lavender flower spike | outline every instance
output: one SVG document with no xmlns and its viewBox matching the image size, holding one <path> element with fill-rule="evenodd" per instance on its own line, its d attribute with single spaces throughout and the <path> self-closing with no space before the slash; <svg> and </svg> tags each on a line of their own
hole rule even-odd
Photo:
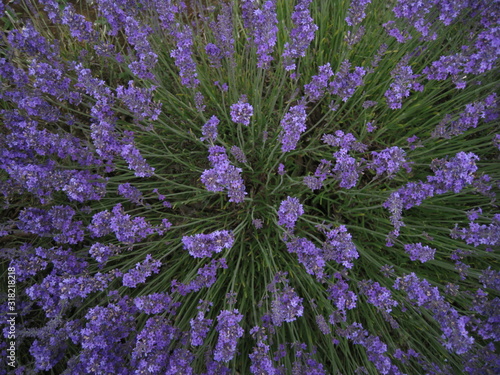
<svg viewBox="0 0 500 375">
<path fill-rule="evenodd" d="M 248 103 L 245 95 L 242 95 L 239 101 L 231 106 L 231 119 L 236 123 L 242 124 L 246 126 L 250 125 L 250 119 L 253 114 L 253 106 Z"/>
<path fill-rule="evenodd" d="M 296 69 L 296 64 L 294 63 L 294 59 L 305 56 L 307 48 L 314 38 L 315 33 L 318 29 L 318 26 L 314 24 L 308 8 L 312 0 L 299 0 L 291 17 L 295 26 L 290 33 L 290 43 L 286 43 L 284 47 L 284 52 L 283 54 L 285 70 L 289 71 Z"/>
<path fill-rule="evenodd" d="M 228 310 L 222 310 L 217 318 L 218 322 L 216 329 L 219 333 L 219 338 L 214 351 L 214 359 L 219 362 L 228 362 L 233 358 L 236 353 L 237 340 L 244 335 L 244 331 L 239 324 L 243 317 L 236 308 L 232 311 Z"/>
<path fill-rule="evenodd" d="M 287 197 L 287 200 L 282 201 L 278 212 L 278 224 L 286 226 L 289 229 L 293 229 L 297 220 L 304 212 L 303 206 L 302 205 L 297 198 Z"/>
<path fill-rule="evenodd" d="M 294 150 L 297 146 L 301 134 L 307 129 L 305 124 L 307 116 L 305 110 L 305 106 L 302 104 L 298 104 L 298 105 L 291 107 L 280 123 L 282 130 L 280 134 L 280 140 L 282 144 L 282 152 L 286 152 Z"/>
<path fill-rule="evenodd" d="M 216 231 L 209 234 L 197 234 L 193 236 L 183 236 L 182 241 L 185 249 L 189 251 L 190 255 L 196 258 L 211 257 L 213 253 L 219 253 L 225 248 L 230 249 L 235 241 L 232 232 L 225 230 L 221 231 Z"/>
</svg>

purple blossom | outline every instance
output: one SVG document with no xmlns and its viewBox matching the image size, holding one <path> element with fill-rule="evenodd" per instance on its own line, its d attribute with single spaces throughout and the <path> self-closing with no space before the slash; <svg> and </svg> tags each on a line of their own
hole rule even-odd
<svg viewBox="0 0 500 375">
<path fill-rule="evenodd" d="M 147 254 L 145 260 L 141 263 L 137 263 L 135 269 L 130 269 L 127 273 L 123 275 L 123 285 L 134 289 L 137 285 L 145 282 L 147 277 L 151 276 L 154 273 L 159 273 L 161 265 L 161 261 L 154 260 L 150 254 Z"/>
<path fill-rule="evenodd" d="M 158 60 L 158 56 L 153 50 L 148 40 L 148 36 L 152 33 L 152 29 L 148 26 L 143 25 L 131 15 L 125 16 L 123 21 L 124 25 L 124 30 L 129 44 L 132 45 L 136 53 L 136 60 L 132 62 L 128 65 L 133 74 L 142 79 L 156 79 L 152 72 Z"/>
<path fill-rule="evenodd" d="M 474 162 L 479 160 L 479 157 L 473 153 L 460 152 L 448 161 L 442 159 L 433 161 L 431 167 L 435 175 L 427 177 L 428 182 L 434 186 L 435 192 L 437 194 L 443 194 L 449 191 L 456 193 L 460 192 L 466 185 L 470 185 L 473 181 L 474 175 L 478 168 Z"/>
<path fill-rule="evenodd" d="M 296 66 L 294 59 L 305 56 L 307 48 L 314 39 L 315 33 L 318 29 L 318 26 L 314 24 L 308 8 L 312 0 L 299 0 L 295 7 L 291 17 L 295 27 L 290 32 L 290 42 L 285 43 L 283 55 L 284 61 L 284 66 L 286 71 L 295 70 Z"/>
<path fill-rule="evenodd" d="M 38 32 L 30 21 L 24 23 L 23 27 L 19 29 L 15 29 L 8 33 L 7 39 L 10 45 L 22 52 L 27 54 L 32 57 L 40 56 L 45 58 L 48 60 L 56 60 L 59 53 L 59 49 L 57 44 L 49 44 L 47 40 L 42 36 Z"/>
<path fill-rule="evenodd" d="M 125 213 L 121 204 L 118 204 L 113 208 L 111 217 L 109 221 L 109 229 L 115 233 L 117 239 L 122 242 L 127 244 L 136 243 L 147 237 L 149 235 L 154 233 L 153 227 L 142 217 L 136 217 L 132 219 L 130 215 Z"/>
<path fill-rule="evenodd" d="M 300 216 L 304 214 L 303 205 L 299 202 L 298 198 L 295 198 L 288 196 L 287 199 L 281 202 L 280 207 L 278 211 L 278 225 L 283 225 L 290 230 L 294 229 L 296 222 Z"/>
<path fill-rule="evenodd" d="M 230 202 L 240 203 L 244 201 L 244 196 L 247 194 L 245 190 L 244 182 L 241 176 L 242 169 L 234 167 L 230 162 L 227 156 L 225 148 L 220 146 L 211 146 L 209 150 L 209 160 L 214 168 L 205 170 L 201 176 L 201 180 L 205 185 L 207 190 L 217 192 L 227 189 Z"/>
<path fill-rule="evenodd" d="M 414 135 L 414 136 L 407 138 L 407 143 L 408 141 L 409 146 L 412 151 L 418 147 L 423 147 L 423 146 L 418 136 Z M 417 144 L 414 144 L 415 143 Z"/>
<path fill-rule="evenodd" d="M 352 261 L 359 257 L 356 247 L 352 240 L 352 237 L 343 224 L 338 227 L 329 231 L 325 231 L 326 238 L 327 238 L 323 245 L 324 257 L 326 261 L 333 260 L 347 268 L 352 268 L 353 264 Z"/>
<path fill-rule="evenodd" d="M 387 22 L 382 25 L 386 31 L 389 36 L 396 38 L 397 42 L 400 43 L 404 43 L 407 41 L 412 39 L 411 35 L 405 30 L 403 32 L 396 27 L 395 25 L 395 21 L 391 21 L 393 20 Z"/>
<path fill-rule="evenodd" d="M 52 236 L 55 242 L 61 243 L 76 244 L 84 240 L 84 235 L 83 226 L 81 221 L 73 221 L 72 219 L 76 213 L 70 206 L 54 206 L 48 211 L 41 209 L 29 208 L 22 210 L 19 216 L 19 221 L 17 225 L 20 230 L 30 233 L 37 234 L 41 236 Z"/>
<path fill-rule="evenodd" d="M 393 307 L 399 304 L 392 298 L 390 290 L 380 285 L 379 283 L 372 280 L 363 280 L 357 283 L 359 288 L 360 288 L 360 292 L 367 297 L 367 301 L 378 309 L 387 313 L 391 312 Z"/>
<path fill-rule="evenodd" d="M 480 119 L 485 117 L 489 109 L 495 107 L 497 98 L 496 94 L 492 94 L 483 100 L 467 104 L 464 111 L 458 114 L 458 119 L 452 120 L 452 115 L 446 115 L 440 123 L 435 128 L 431 135 L 434 138 L 443 138 L 450 139 L 450 138 L 464 133 L 471 128 L 476 128 L 479 123 Z"/>
<path fill-rule="evenodd" d="M 278 166 L 278 173 L 281 177 L 282 176 L 286 173 L 285 166 L 284 164 L 280 163 Z"/>
<path fill-rule="evenodd" d="M 414 244 L 407 244 L 404 246 L 405 250 L 410 256 L 410 260 L 414 261 L 418 260 L 423 263 L 434 259 L 434 257 L 436 250 L 428 246 L 425 246 L 420 243 Z"/>
<path fill-rule="evenodd" d="M 71 36 L 75 38 L 81 42 L 90 42 L 95 43 L 98 39 L 98 33 L 93 28 L 92 22 L 86 20 L 84 16 L 75 12 L 74 6 L 70 3 L 68 3 L 62 12 L 61 23 L 68 26 L 70 30 Z"/>
<path fill-rule="evenodd" d="M 175 302 L 169 294 L 165 293 L 154 293 L 134 298 L 134 304 L 136 308 L 140 311 L 150 315 L 153 314 L 158 314 L 166 312 L 169 314 L 175 315 L 177 310 L 181 303 Z"/>
<path fill-rule="evenodd" d="M 402 167 L 406 169 L 410 174 L 411 168 L 405 158 L 406 154 L 404 150 L 397 146 L 393 146 L 383 150 L 379 152 L 374 151 L 371 153 L 373 156 L 373 160 L 371 166 L 376 172 L 377 176 L 387 172 L 388 176 L 391 177 L 401 169 Z"/>
<path fill-rule="evenodd" d="M 234 57 L 233 57 L 235 50 L 235 40 L 233 36 L 233 23 L 232 6 L 226 3 L 222 3 L 221 11 L 217 18 L 217 22 L 212 22 L 210 26 L 214 34 L 216 44 L 206 45 L 206 51 L 210 59 L 213 66 L 218 67 L 220 66 L 220 62 L 223 58 L 227 58 L 234 65 Z"/>
<path fill-rule="evenodd" d="M 258 340 L 256 345 L 253 349 L 249 357 L 251 361 L 250 370 L 252 374 L 261 375 L 279 375 L 276 369 L 273 365 L 273 363 L 269 356 L 270 346 L 265 343 L 267 336 L 264 328 L 257 326 L 250 330 L 250 334 L 254 337 L 256 336 Z"/>
<path fill-rule="evenodd" d="M 382 342 L 379 337 L 369 334 L 369 332 L 363 328 L 361 324 L 356 322 L 343 329 L 338 329 L 337 331 L 339 335 L 353 341 L 353 343 L 365 347 L 369 360 L 373 363 L 375 367 L 380 374 L 395 374 L 400 375 L 401 373 L 395 365 L 392 365 L 390 359 L 382 353 L 387 352 L 387 345 Z"/>
<path fill-rule="evenodd" d="M 331 333 L 331 329 L 327 322 L 326 321 L 325 317 L 322 315 L 317 315 L 315 318 L 317 326 L 324 335 L 328 335 Z"/>
<path fill-rule="evenodd" d="M 240 148 L 236 146 L 232 146 L 230 152 L 231 150 L 231 154 L 235 157 L 238 162 L 243 163 L 247 163 L 247 161 L 246 157 L 244 153 Z"/>
<path fill-rule="evenodd" d="M 308 176 L 304 177 L 304 184 L 313 190 L 317 190 L 323 188 L 323 183 L 328 177 L 332 175 L 331 170 L 331 162 L 325 159 L 321 159 L 320 163 L 315 172 L 314 176 Z"/>
<path fill-rule="evenodd" d="M 149 317 L 144 325 L 143 329 L 137 333 L 135 340 L 135 347 L 132 345 L 131 362 L 133 367 L 137 373 L 163 374 L 167 373 L 171 374 L 173 372 L 167 372 L 167 367 L 171 368 L 172 362 L 176 360 L 179 355 L 178 352 L 173 351 L 170 356 L 166 355 L 167 350 L 169 353 L 173 343 L 180 338 L 180 334 L 177 328 L 174 328 L 168 320 L 164 317 L 159 316 Z M 185 371 L 184 374 L 190 374 L 189 370 L 184 366 L 179 366 L 179 371 Z"/>
<path fill-rule="evenodd" d="M 487 267 L 489 268 L 483 270 L 479 279 L 484 288 L 490 288 L 496 291 L 500 291 L 500 271 L 491 269 L 491 266 Z"/>
<path fill-rule="evenodd" d="M 271 303 L 271 317 L 274 326 L 279 327 L 281 326 L 283 322 L 290 322 L 294 321 L 303 314 L 303 308 L 302 303 L 303 299 L 298 296 L 294 289 L 287 285 L 280 290 L 275 290 L 275 298 Z"/>
<path fill-rule="evenodd" d="M 142 205 L 143 203 L 143 197 L 141 192 L 136 188 L 129 183 L 123 183 L 125 184 L 120 184 L 118 187 L 118 193 L 132 202 L 138 205 Z"/>
<path fill-rule="evenodd" d="M 148 119 L 151 120 L 157 120 L 161 112 L 161 102 L 152 102 L 152 95 L 156 88 L 155 86 L 148 88 L 136 88 L 134 85 L 134 81 L 128 81 L 128 89 L 123 86 L 118 86 L 116 90 L 117 96 L 134 115 L 136 121 L 140 121 Z"/>
<path fill-rule="evenodd" d="M 365 10 L 368 4 L 371 3 L 371 0 L 352 0 L 348 11 L 348 15 L 345 20 L 349 26 L 355 26 L 359 24 L 366 16 Z"/>
<path fill-rule="evenodd" d="M 46 93 L 54 97 L 60 101 L 67 100 L 74 104 L 79 104 L 81 101 L 81 97 L 80 93 L 72 93 L 70 89 L 70 84 L 71 80 L 65 76 L 65 73 L 58 64 L 54 63 L 50 64 L 33 59 L 30 64 L 28 72 L 34 79 L 33 86 L 39 89 L 41 92 Z"/>
<path fill-rule="evenodd" d="M 466 323 L 471 319 L 466 316 L 459 316 L 458 312 L 447 302 L 443 298 L 436 287 L 432 287 L 428 281 L 424 279 L 419 279 L 413 272 L 403 277 L 397 278 L 394 284 L 394 289 L 402 290 L 406 292 L 410 300 L 415 300 L 418 305 L 430 310 L 434 315 L 434 319 L 441 325 L 443 344 L 445 348 L 458 354 L 466 353 L 474 343 L 474 339 L 469 334 L 465 328 Z"/>
<path fill-rule="evenodd" d="M 197 270 L 197 276 L 187 284 L 183 284 L 179 283 L 175 280 L 172 281 L 172 293 L 177 293 L 184 296 L 192 292 L 196 292 L 204 288 L 210 288 L 217 280 L 216 275 L 219 268 L 227 269 L 228 267 L 225 258 L 222 258 L 217 260 L 213 259 L 210 263 L 202 267 Z"/>
<path fill-rule="evenodd" d="M 325 90 L 328 86 L 328 81 L 334 74 L 329 63 L 326 64 L 318 68 L 319 74 L 312 77 L 310 83 L 305 85 L 304 86 L 305 95 L 307 96 L 309 101 L 318 101 L 323 97 Z"/>
<path fill-rule="evenodd" d="M 333 154 L 336 159 L 336 165 L 331 169 L 335 179 L 340 182 L 339 186 L 344 188 L 349 189 L 357 185 L 361 169 L 360 164 L 356 160 L 356 159 L 348 155 L 347 149 L 342 148 Z"/>
<path fill-rule="evenodd" d="M 367 122 L 366 124 L 366 128 L 368 133 L 371 133 L 377 129 L 377 125 L 376 127 L 373 122 Z"/>
<path fill-rule="evenodd" d="M 328 291 L 328 298 L 333 301 L 335 305 L 339 311 L 341 320 L 345 321 L 345 314 L 347 310 L 353 309 L 356 307 L 357 295 L 353 292 L 348 290 L 349 286 L 347 282 L 338 274 L 336 274 L 337 281 L 333 284 L 329 286 Z"/>
<path fill-rule="evenodd" d="M 190 333 L 191 339 L 191 346 L 198 346 L 203 345 L 204 340 L 208 333 L 212 324 L 213 320 L 205 318 L 205 312 L 202 310 L 198 312 L 196 318 L 190 320 L 191 329 Z"/>
<path fill-rule="evenodd" d="M 262 229 L 263 227 L 263 221 L 260 219 L 253 219 L 252 222 L 253 226 L 254 224 L 255 229 Z"/>
<path fill-rule="evenodd" d="M 391 76 L 394 80 L 385 94 L 389 108 L 394 109 L 398 109 L 402 107 L 402 101 L 404 97 L 408 97 L 410 94 L 410 90 L 419 91 L 423 91 L 424 87 L 415 80 L 420 76 L 414 74 L 410 66 L 406 65 L 408 58 L 403 58 L 396 66 L 394 70 L 391 72 Z"/>
<path fill-rule="evenodd" d="M 26 293 L 32 300 L 36 300 L 45 312 L 47 317 L 55 317 L 60 314 L 64 306 L 68 306 L 68 301 L 79 298 L 85 298 L 90 294 L 95 292 L 104 290 L 116 276 L 115 272 L 103 274 L 99 272 L 92 276 L 87 275 L 79 276 L 68 276 L 70 275 L 59 276 L 55 274 L 51 274 L 45 277 L 39 284 L 35 284 L 26 289 Z"/>
<path fill-rule="evenodd" d="M 304 265 L 307 272 L 312 275 L 316 275 L 317 279 L 322 279 L 324 275 L 323 269 L 326 264 L 323 255 L 323 250 L 317 247 L 310 241 L 304 238 L 295 238 L 286 243 L 287 248 L 290 253 L 296 253 L 298 257 L 299 262 Z"/>
<path fill-rule="evenodd" d="M 182 240 L 184 248 L 189 252 L 191 256 L 198 258 L 211 257 L 215 253 L 221 252 L 224 248 L 229 249 L 231 248 L 234 242 L 234 236 L 231 231 L 224 230 L 220 231 L 216 231 L 209 234 L 198 234 L 191 236 L 184 236 Z"/>
<path fill-rule="evenodd" d="M 362 143 L 357 141 L 355 137 L 352 133 L 345 133 L 341 130 L 337 130 L 334 134 L 324 134 L 322 137 L 323 142 L 333 147 L 339 147 L 348 151 L 353 150 L 359 152 L 364 152 L 368 146 Z"/>
<path fill-rule="evenodd" d="M 362 106 L 365 110 L 366 109 L 376 106 L 378 103 L 379 102 L 368 100 L 367 100 L 363 102 Z"/>
<path fill-rule="evenodd" d="M 90 256 L 95 259 L 98 263 L 105 264 L 111 256 L 119 254 L 122 250 L 120 247 L 112 244 L 106 245 L 97 242 L 92 245 L 89 250 Z"/>
<path fill-rule="evenodd" d="M 68 346 L 67 344 L 69 327 L 61 326 L 61 320 L 57 319 L 53 319 L 48 322 L 46 326 L 35 330 L 32 334 L 36 338 L 33 342 L 29 350 L 35 361 L 34 366 L 38 373 L 41 370 L 50 370 L 63 358 Z"/>
<path fill-rule="evenodd" d="M 382 59 L 388 48 L 388 45 L 384 43 L 380 45 L 377 51 L 377 52 L 373 58 L 373 59 L 370 64 L 371 65 L 371 69 L 370 67 L 367 72 L 371 74 L 374 70 L 379 64 Z"/>
<path fill-rule="evenodd" d="M 457 224 L 455 226 L 450 235 L 454 239 L 462 239 L 468 244 L 477 247 L 481 245 L 496 246 L 500 246 L 500 214 L 495 214 L 490 225 L 480 224 L 471 221 L 468 228 L 459 228 Z"/>
<path fill-rule="evenodd" d="M 192 30 L 188 25 L 177 26 L 177 30 L 171 32 L 176 41 L 177 48 L 170 52 L 171 57 L 174 58 L 175 64 L 178 67 L 182 85 L 183 85 L 189 88 L 196 88 L 200 82 L 197 77 L 196 64 L 192 56 L 192 45 L 193 47 Z"/>
<path fill-rule="evenodd" d="M 253 114 L 253 106 L 248 103 L 245 95 L 243 95 L 237 103 L 231 105 L 231 113 L 230 111 L 232 121 L 246 126 L 250 125 L 250 119 Z"/>
<path fill-rule="evenodd" d="M 238 323 L 243 319 L 243 315 L 236 309 L 232 310 L 221 310 L 217 318 L 218 322 L 216 330 L 219 334 L 218 340 L 214 352 L 214 360 L 220 362 L 228 362 L 233 358 L 236 353 L 237 340 L 242 337 L 244 333 L 244 331 Z"/>
<path fill-rule="evenodd" d="M 13 257 L 9 264 L 9 268 L 14 268 L 16 272 L 16 281 L 22 282 L 34 276 L 39 272 L 47 268 L 49 264 L 45 259 L 36 255 L 34 250 L 32 246 L 26 243 L 19 246 L 18 252 L 14 253 Z M 7 251 L 5 251 L 5 255 L 7 255 Z"/>
<path fill-rule="evenodd" d="M 128 164 L 128 168 L 134 171 L 137 177 L 148 177 L 152 176 L 154 172 L 154 168 L 150 166 L 147 162 L 142 156 L 133 141 L 132 132 L 128 132 L 123 140 L 123 144 L 120 149 L 120 154 L 123 158 Z"/>
<path fill-rule="evenodd" d="M 218 118 L 214 115 L 203 125 L 202 130 L 203 137 L 200 138 L 200 140 L 214 142 L 217 138 L 218 134 L 217 127 L 218 126 L 220 122 Z"/>
<path fill-rule="evenodd" d="M 362 38 L 365 34 L 365 27 L 363 26 L 358 26 L 354 32 L 350 30 L 348 30 L 344 39 L 350 49 L 353 45 L 354 45 L 360 42 Z M 367 68 L 366 73 L 372 72 L 371 71 L 371 70 Z"/>
<path fill-rule="evenodd" d="M 263 69 L 268 69 L 273 58 L 271 54 L 277 41 L 278 25 L 276 10 L 276 0 L 268 0 L 264 1 L 261 8 L 256 7 L 257 2 L 250 0 L 244 0 L 241 5 L 244 24 L 245 28 L 249 29 L 250 40 L 253 40 L 253 45 L 256 46 L 258 59 L 257 66 Z"/>
<path fill-rule="evenodd" d="M 363 78 L 366 73 L 365 69 L 361 67 L 355 67 L 354 72 L 350 73 L 351 64 L 348 60 L 344 60 L 341 64 L 339 70 L 335 75 L 332 81 L 329 85 L 329 90 L 332 95 L 337 95 L 341 97 L 343 102 L 346 102 L 355 92 L 356 88 L 363 85 Z"/>
<path fill-rule="evenodd" d="M 279 139 L 282 144 L 282 152 L 288 152 L 296 149 L 300 136 L 306 129 L 306 116 L 305 106 L 301 103 L 290 108 L 281 121 L 280 124 L 282 128 L 279 137 Z"/>
</svg>

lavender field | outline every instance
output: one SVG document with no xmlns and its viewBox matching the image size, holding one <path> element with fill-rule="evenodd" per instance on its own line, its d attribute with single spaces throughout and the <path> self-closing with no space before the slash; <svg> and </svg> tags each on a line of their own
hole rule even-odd
<svg viewBox="0 0 500 375">
<path fill-rule="evenodd" d="M 500 374 L 500 213 L 497 198 L 500 193 L 500 0 L 491 0 L 39 0 L 16 0 L 0 2 L 2 37 L 0 44 L 0 297 L 2 333 L 0 374 L 337 375 L 386 374 Z"/>
</svg>

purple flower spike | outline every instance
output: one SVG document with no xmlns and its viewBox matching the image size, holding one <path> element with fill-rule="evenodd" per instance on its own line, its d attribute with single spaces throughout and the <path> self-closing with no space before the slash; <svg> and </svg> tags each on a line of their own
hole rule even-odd
<svg viewBox="0 0 500 375">
<path fill-rule="evenodd" d="M 239 101 L 231 106 L 231 118 L 233 122 L 248 126 L 250 123 L 250 119 L 253 114 L 253 106 L 248 103 L 245 95 L 242 95 Z"/>
<path fill-rule="evenodd" d="M 371 3 L 371 0 L 352 0 L 350 7 L 348 11 L 348 15 L 345 20 L 349 26 L 355 26 L 359 24 L 366 16 L 365 10 L 368 4 Z"/>
<path fill-rule="evenodd" d="M 399 147 L 395 146 L 378 152 L 372 151 L 373 159 L 371 168 L 376 171 L 377 176 L 387 172 L 388 176 L 391 177 L 401 169 L 401 167 L 405 168 L 408 173 L 412 170 L 405 158 L 406 154 L 404 150 Z"/>
<path fill-rule="evenodd" d="M 209 234 L 197 234 L 193 236 L 183 236 L 182 241 L 185 249 L 189 251 L 190 255 L 197 258 L 211 257 L 213 253 L 220 253 L 224 248 L 228 249 L 231 248 L 234 242 L 234 237 L 231 231 L 224 230 L 220 231 L 216 231 Z"/>
<path fill-rule="evenodd" d="M 244 335 L 244 331 L 239 324 L 243 317 L 236 308 L 232 311 L 228 310 L 222 310 L 217 318 L 218 322 L 216 329 L 219 333 L 219 338 L 214 351 L 214 360 L 220 362 L 228 362 L 233 358 L 236 353 L 237 340 Z"/>
<path fill-rule="evenodd" d="M 241 6 L 244 25 L 250 35 L 249 40 L 252 40 L 255 47 L 258 58 L 257 67 L 264 69 L 268 69 L 273 58 L 271 54 L 277 41 L 278 26 L 277 28 L 278 21 L 276 11 L 276 0 L 268 0 L 263 3 L 262 8 L 258 8 L 256 0 L 243 0 Z"/>
<path fill-rule="evenodd" d="M 391 84 L 389 89 L 384 94 L 387 100 L 389 108 L 394 109 L 400 109 L 402 106 L 402 100 L 410 95 L 410 89 L 416 91 L 423 91 L 424 87 L 415 80 L 420 76 L 414 74 L 411 67 L 407 63 L 408 58 L 403 58 L 403 60 L 397 64 L 396 68 L 391 72 L 391 76 L 394 80 Z"/>
<path fill-rule="evenodd" d="M 346 102 L 355 92 L 356 88 L 363 85 L 363 78 L 366 73 L 365 69 L 361 67 L 355 67 L 354 72 L 350 73 L 351 64 L 348 60 L 344 60 L 341 64 L 339 71 L 335 75 L 333 81 L 329 84 L 329 88 L 332 95 L 337 95 L 341 97 L 343 102 Z"/>
<path fill-rule="evenodd" d="M 298 104 L 298 105 L 291 107 L 280 123 L 282 130 L 280 134 L 280 140 L 282 144 L 282 152 L 286 152 L 291 151 L 296 149 L 300 136 L 306 129 L 306 123 L 305 125 L 307 114 L 306 116 L 305 106 L 302 104 Z"/>
<path fill-rule="evenodd" d="M 278 293 L 275 300 L 272 301 L 272 317 L 273 325 L 278 327 L 281 326 L 283 322 L 290 322 L 294 321 L 303 314 L 303 308 L 302 303 L 303 299 L 298 296 L 294 289 L 287 285 L 282 290 L 278 291 Z"/>
<path fill-rule="evenodd" d="M 200 140 L 205 141 L 210 141 L 214 142 L 216 139 L 218 135 L 217 127 L 220 122 L 218 118 L 214 115 L 208 120 L 208 121 L 204 126 L 203 124 L 202 131 L 203 137 L 200 138 Z"/>
<path fill-rule="evenodd" d="M 293 229 L 297 220 L 304 212 L 303 205 L 299 202 L 298 198 L 287 197 L 287 199 L 281 202 L 280 207 L 278 211 L 278 224 L 286 226 L 289 229 Z"/>
<path fill-rule="evenodd" d="M 150 254 L 148 254 L 145 259 L 142 263 L 137 263 L 135 268 L 128 271 L 123 277 L 123 285 L 134 289 L 137 285 L 145 282 L 147 277 L 151 276 L 154 273 L 158 273 L 162 262 L 154 260 Z"/>
<path fill-rule="evenodd" d="M 296 64 L 294 63 L 294 59 L 305 56 L 308 46 L 314 39 L 315 33 L 318 28 L 318 26 L 314 24 L 308 8 L 312 0 L 299 0 L 291 17 L 295 26 L 290 33 L 290 43 L 286 43 L 284 47 L 284 52 L 283 54 L 285 70 L 289 71 L 296 69 Z"/>
<path fill-rule="evenodd" d="M 428 246 L 423 246 L 420 242 L 415 244 L 408 244 L 404 246 L 406 252 L 410 255 L 410 259 L 413 261 L 419 260 L 423 263 L 434 259 L 434 255 L 436 250 Z"/>
</svg>

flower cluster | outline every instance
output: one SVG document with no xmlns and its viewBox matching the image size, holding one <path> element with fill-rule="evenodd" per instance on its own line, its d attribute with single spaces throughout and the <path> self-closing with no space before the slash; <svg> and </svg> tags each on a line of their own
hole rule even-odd
<svg viewBox="0 0 500 375">
<path fill-rule="evenodd" d="M 139 284 L 145 282 L 147 277 L 151 276 L 154 273 L 159 273 L 160 269 L 161 263 L 162 262 L 154 260 L 150 254 L 148 254 L 145 259 L 142 263 L 137 263 L 135 269 L 131 269 L 130 271 L 123 275 L 123 285 L 131 288 L 135 288 Z"/>
<path fill-rule="evenodd" d="M 297 317 L 302 316 L 303 312 L 303 308 L 302 303 L 303 299 L 298 296 L 294 289 L 286 285 L 283 289 L 274 291 L 276 292 L 276 298 L 272 301 L 271 306 L 271 318 L 274 326 L 278 327 L 282 325 L 283 322 L 291 322 L 297 319 Z"/>
<path fill-rule="evenodd" d="M 352 63 L 345 59 L 341 64 L 338 72 L 334 76 L 333 80 L 329 85 L 329 90 L 332 95 L 337 95 L 341 97 L 344 102 L 354 95 L 355 91 L 358 87 L 363 85 L 363 78 L 367 71 L 362 67 L 355 67 L 354 72 L 350 73 Z"/>
<path fill-rule="evenodd" d="M 382 175 L 385 171 L 390 177 L 396 173 L 403 167 L 407 170 L 408 174 L 411 170 L 408 162 L 406 162 L 405 156 L 406 154 L 404 150 L 396 146 L 394 146 L 378 152 L 374 151 L 372 153 L 373 157 L 373 161 L 371 167 L 375 170 L 377 175 Z"/>
<path fill-rule="evenodd" d="M 210 257 L 215 253 L 221 252 L 224 248 L 229 249 L 233 246 L 234 241 L 234 237 L 231 231 L 224 230 L 220 231 L 216 231 L 208 234 L 198 234 L 191 236 L 185 236 L 181 239 L 185 249 L 189 252 L 191 256 L 199 258 Z"/>
<path fill-rule="evenodd" d="M 242 96 L 239 101 L 231 106 L 231 118 L 233 122 L 241 124 L 247 126 L 250 124 L 250 119 L 253 114 L 253 107 L 247 101 L 246 96 Z"/>
<path fill-rule="evenodd" d="M 402 107 L 402 100 L 410 95 L 410 90 L 421 91 L 424 89 L 423 85 L 417 82 L 416 80 L 420 75 L 414 75 L 411 67 L 407 63 L 408 58 L 404 58 L 391 73 L 391 76 L 394 80 L 385 94 L 389 108 L 394 109 L 398 109 Z"/>
<path fill-rule="evenodd" d="M 470 347 L 474 343 L 474 339 L 470 335 L 466 328 L 466 324 L 469 322 L 470 318 L 466 316 L 460 316 L 458 312 L 447 302 L 443 298 L 436 287 L 432 287 L 427 280 L 418 278 L 414 273 L 412 273 L 397 279 L 394 285 L 394 289 L 403 290 L 408 294 L 408 299 L 416 301 L 418 306 L 423 306 L 428 309 L 434 314 L 434 318 L 441 326 L 443 333 L 444 346 L 449 350 L 459 354 L 465 353 Z"/>
<path fill-rule="evenodd" d="M 217 138 L 218 134 L 217 127 L 218 126 L 220 122 L 218 118 L 214 115 L 208 120 L 202 128 L 202 131 L 203 137 L 199 138 L 203 141 L 209 141 L 214 142 Z"/>
<path fill-rule="evenodd" d="M 244 182 L 241 176 L 242 169 L 236 167 L 231 164 L 227 156 L 225 148 L 221 146 L 211 146 L 209 150 L 209 160 L 213 168 L 204 171 L 201 176 L 201 180 L 205 185 L 207 190 L 217 192 L 227 189 L 230 202 L 242 203 L 246 194 Z"/>
<path fill-rule="evenodd" d="M 498 0 L 395 0 L 388 5 L 382 0 L 279 0 L 206 1 L 100 0 L 87 2 L 40 0 L 33 2 L 6 1 L 0 3 L 3 38 L 0 60 L 0 223 L 1 261 L 8 283 L 0 310 L 7 318 L 0 322 L 8 362 L 0 375 L 43 373 L 72 374 L 292 375 L 363 374 L 498 374 L 500 272 L 495 251 L 500 244 L 500 215 L 496 204 L 500 190 L 498 165 L 500 105 L 497 89 L 500 37 Z"/>
<path fill-rule="evenodd" d="M 428 246 L 425 246 L 420 243 L 414 244 L 408 244 L 404 246 L 405 250 L 410 256 L 410 260 L 414 261 L 418 260 L 423 263 L 434 259 L 434 257 L 436 250 Z"/>
<path fill-rule="evenodd" d="M 221 311 L 217 318 L 218 323 L 216 327 L 216 330 L 219 334 L 218 340 L 214 352 L 214 359 L 219 362 L 228 362 L 233 358 L 236 353 L 236 348 L 239 338 L 243 336 L 244 331 L 239 324 L 243 318 L 243 315 L 236 309 L 232 310 L 225 310 Z"/>
<path fill-rule="evenodd" d="M 309 11 L 308 8 L 312 0 L 299 0 L 298 4 L 295 7 L 291 17 L 295 27 L 290 32 L 290 36 L 291 42 L 285 44 L 283 54 L 285 71 L 296 70 L 295 59 L 305 56 L 308 47 L 312 41 L 318 28 L 314 23 Z"/>
<path fill-rule="evenodd" d="M 281 202 L 280 207 L 278 211 L 278 225 L 282 225 L 291 230 L 295 227 L 296 222 L 300 216 L 304 213 L 303 205 L 299 202 L 298 198 L 291 197 L 287 197 L 287 199 Z"/>
<path fill-rule="evenodd" d="M 299 104 L 290 108 L 283 118 L 280 123 L 282 129 L 280 135 L 280 139 L 282 146 L 281 148 L 282 152 L 287 152 L 295 150 L 297 146 L 300 136 L 306 129 L 306 120 L 307 116 L 304 104 Z"/>
</svg>

